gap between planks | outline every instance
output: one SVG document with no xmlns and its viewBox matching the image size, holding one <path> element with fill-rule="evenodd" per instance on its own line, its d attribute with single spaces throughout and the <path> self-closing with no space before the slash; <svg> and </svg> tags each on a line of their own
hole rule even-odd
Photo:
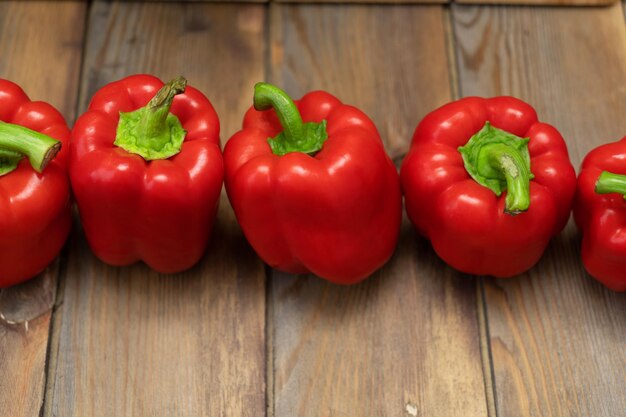
<svg viewBox="0 0 626 417">
<path fill-rule="evenodd" d="M 70 127 L 77 85 L 73 84 L 80 66 L 79 53 L 83 41 L 80 24 L 71 26 L 85 14 L 85 4 L 77 2 L 66 2 L 54 5 L 46 2 L 28 2 L 9 1 L 0 3 L 4 12 L 0 21 L 0 31 L 7 36 L 1 36 L 0 49 L 4 58 L 0 68 L 1 75 L 18 83 L 32 99 L 49 102 L 65 116 Z M 24 324 L 23 332 L 16 326 L 0 337 L 1 349 L 8 348 L 1 356 L 0 361 L 9 360 L 12 364 L 3 366 L 3 378 L 9 385 L 4 386 L 0 395 L 0 410 L 6 415 L 41 415 L 45 396 L 48 351 L 57 284 L 59 280 L 59 264 L 65 262 L 65 248 L 55 262 L 39 276 L 25 283 L 2 292 L 4 301 L 9 297 L 13 297 L 21 317 L 15 321 Z M 0 332 L 6 329 L 0 323 Z M 40 64 L 54 62 L 52 66 Z"/>
<path fill-rule="evenodd" d="M 275 334 L 273 316 L 274 318 L 273 287 L 271 284 L 272 276 L 272 269 L 266 264 L 264 264 L 265 282 L 265 355 L 266 359 L 265 364 L 266 392 L 265 390 L 266 404 L 266 417 L 275 417 L 275 382 L 274 378 L 275 372 L 275 363 L 274 338 Z M 271 72 L 271 50 L 270 27 L 272 23 L 273 15 L 275 4 L 270 3 L 266 9 L 266 16 L 263 37 L 263 45 L 264 49 L 263 60 L 263 80 L 258 81 L 265 81 L 269 80 Z"/>
<path fill-rule="evenodd" d="M 489 334 L 489 327 L 483 277 L 475 278 L 467 276 L 467 279 L 475 279 L 476 283 L 476 298 L 477 308 L 476 308 L 481 356 L 484 383 L 487 408 L 487 415 L 490 417 L 497 417 L 497 407 L 495 402 L 497 397 L 495 393 L 496 388 Z M 460 80 L 458 75 L 459 69 L 456 57 L 456 40 L 451 8 L 447 6 L 444 9 L 444 25 L 446 37 L 446 48 L 450 78 L 450 86 L 452 94 L 452 98 L 455 100 L 462 97 Z"/>
<path fill-rule="evenodd" d="M 52 310 L 52 317 L 50 321 L 49 340 L 46 355 L 45 381 L 42 405 L 40 412 L 40 417 L 54 417 L 52 411 L 53 398 L 56 380 L 60 339 L 60 332 L 63 315 L 63 311 L 62 307 L 65 288 L 65 277 L 67 273 L 69 253 L 69 242 L 73 237 L 79 221 L 77 210 L 74 208 L 72 212 L 72 227 L 63 251 L 63 256 L 59 271 L 55 303 Z M 94 1 L 89 0 L 84 8 L 83 25 L 83 39 L 79 62 L 79 69 L 78 80 L 82 80 L 84 73 L 84 69 L 83 64 L 87 48 L 89 44 L 89 30 L 90 12 Z M 79 82 L 76 90 L 75 105 L 73 113 L 73 120 L 67 120 L 71 127 L 80 114 L 81 110 L 81 105 L 80 98 L 83 92 L 83 84 Z"/>
</svg>

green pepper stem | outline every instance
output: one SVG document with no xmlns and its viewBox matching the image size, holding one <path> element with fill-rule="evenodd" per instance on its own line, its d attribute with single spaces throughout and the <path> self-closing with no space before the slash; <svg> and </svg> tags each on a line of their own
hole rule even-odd
<svg viewBox="0 0 626 417">
<path fill-rule="evenodd" d="M 326 130 L 326 121 L 324 120 L 320 123 L 310 122 L 304 123 L 301 114 L 292 99 L 281 89 L 273 85 L 263 82 L 255 84 L 253 103 L 256 110 L 267 110 L 273 108 L 281 124 L 283 131 L 273 138 L 268 138 L 268 142 L 273 153 L 280 156 L 293 152 L 300 152 L 313 155 L 321 149 L 328 136 Z"/>
<path fill-rule="evenodd" d="M 185 78 L 179 76 L 164 85 L 148 103 L 136 128 L 137 145 L 141 147 L 149 147 L 155 149 L 161 149 L 170 139 L 169 134 L 169 128 L 166 122 L 175 96 L 184 92 L 187 82 Z"/>
<path fill-rule="evenodd" d="M 613 173 L 607 171 L 603 171 L 600 175 L 596 183 L 595 188 L 595 192 L 599 194 L 604 194 L 615 193 L 623 195 L 626 200 L 626 175 L 622 175 Z"/>
<path fill-rule="evenodd" d="M 529 138 L 522 138 L 495 127 L 487 121 L 482 129 L 472 136 L 466 144 L 458 149 L 462 156 L 465 167 L 468 173 L 477 183 L 490 189 L 499 197 L 503 191 L 507 190 L 507 195 L 505 201 L 505 213 L 515 215 L 528 210 L 530 203 L 530 180 L 535 177 L 531 174 L 530 163 L 530 155 L 528 149 Z"/>
<path fill-rule="evenodd" d="M 130 112 L 120 112 L 120 119 L 118 125 L 114 144 L 130 153 L 139 155 L 147 161 L 165 159 L 172 157 L 180 152 L 186 133 L 179 120 L 170 110 L 175 96 L 184 92 L 187 81 L 182 77 L 178 77 L 163 86 L 146 106 Z"/>
<path fill-rule="evenodd" d="M 17 168 L 17 165 L 23 157 L 27 157 L 34 170 L 41 173 L 61 149 L 61 142 L 43 134 L 19 125 L 0 122 L 0 175 L 5 175 Z"/>
<path fill-rule="evenodd" d="M 504 176 L 506 181 L 507 195 L 505 201 L 505 213 L 515 215 L 528 210 L 530 203 L 530 171 L 527 166 L 523 157 L 519 151 L 504 144 L 491 144 L 483 148 L 481 153 L 485 153 L 489 164 L 495 169 L 501 171 Z"/>
<path fill-rule="evenodd" d="M 292 143 L 298 141 L 302 134 L 304 124 L 301 115 L 292 99 L 281 89 L 268 83 L 259 82 L 255 85 L 254 90 L 253 105 L 256 110 L 267 110 L 273 107 L 284 130 L 285 140 Z"/>
</svg>

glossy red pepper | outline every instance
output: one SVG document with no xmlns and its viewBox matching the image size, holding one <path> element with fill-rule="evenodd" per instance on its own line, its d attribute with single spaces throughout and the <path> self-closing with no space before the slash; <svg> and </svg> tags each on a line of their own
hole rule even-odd
<svg viewBox="0 0 626 417">
<path fill-rule="evenodd" d="M 619 141 L 601 146 L 591 151 L 584 159 L 579 176 L 574 211 L 575 220 L 583 235 L 582 246 L 582 259 L 585 267 L 590 274 L 609 288 L 616 291 L 626 291 L 626 136 Z"/>
<path fill-rule="evenodd" d="M 72 132 L 72 144 L 70 176 L 86 237 L 94 253 L 104 262 L 114 265 L 126 265 L 141 260 L 159 272 L 170 273 L 185 270 L 197 262 L 205 250 L 217 209 L 223 178 L 223 163 L 219 140 L 219 122 L 216 112 L 207 98 L 180 78 L 165 85 L 157 78 L 147 75 L 134 75 L 106 85 L 94 95 L 87 111 L 78 120 Z"/>
<path fill-rule="evenodd" d="M 488 99 L 469 97 L 447 104 L 427 115 L 416 128 L 410 150 L 401 167 L 401 178 L 407 212 L 418 231 L 429 239 L 438 255 L 455 269 L 470 274 L 509 277 L 525 272 L 539 260 L 551 237 L 560 232 L 568 220 L 575 189 L 575 172 L 570 162 L 566 146 L 560 134 L 554 127 L 538 121 L 535 110 L 523 101 L 510 97 L 497 97 Z"/>
<path fill-rule="evenodd" d="M 62 115 L 49 104 L 30 100 L 19 86 L 9 81 L 0 79 L 0 288 L 11 286 L 33 277 L 43 270 L 59 253 L 68 235 L 71 226 L 70 191 L 67 169 L 69 130 Z"/>
<path fill-rule="evenodd" d="M 310 92 L 295 103 L 279 88 L 260 82 L 255 88 L 254 105 L 245 115 L 242 129 L 227 142 L 224 153 L 226 172 L 225 185 L 237 218 L 248 240 L 262 259 L 273 268 L 292 273 L 313 273 L 334 283 L 349 284 L 360 281 L 382 266 L 390 258 L 397 243 L 401 214 L 401 194 L 396 168 L 386 154 L 376 127 L 366 115 L 354 107 L 342 104 L 337 98 L 323 91 Z"/>
</svg>

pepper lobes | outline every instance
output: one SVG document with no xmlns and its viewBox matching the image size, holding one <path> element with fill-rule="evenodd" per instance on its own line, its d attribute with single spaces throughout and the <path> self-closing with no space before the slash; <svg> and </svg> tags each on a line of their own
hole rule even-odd
<svg viewBox="0 0 626 417">
<path fill-rule="evenodd" d="M 7 80 L 0 79 L 0 288 L 11 286 L 33 277 L 43 270 L 59 253 L 69 233 L 71 222 L 70 189 L 67 171 L 69 136 L 70 132 L 62 115 L 48 103 L 30 100 L 19 86 Z"/>
<path fill-rule="evenodd" d="M 264 83 L 255 86 L 254 106 L 245 115 L 242 129 L 227 142 L 224 152 L 226 173 L 225 182 L 227 192 L 237 218 L 248 240 L 260 257 L 273 268 L 290 273 L 313 273 L 334 283 L 351 284 L 362 280 L 384 264 L 392 254 L 397 242 L 401 216 L 401 194 L 396 168 L 385 152 L 381 139 L 373 122 L 357 108 L 342 103 L 332 95 L 322 91 L 310 92 L 294 103 L 281 89 Z"/>
<path fill-rule="evenodd" d="M 94 95 L 87 111 L 78 120 L 72 132 L 72 146 L 70 176 L 86 237 L 94 253 L 104 262 L 118 266 L 131 264 L 141 260 L 155 270 L 164 273 L 172 273 L 188 269 L 197 262 L 204 253 L 216 214 L 223 178 L 223 163 L 220 146 L 218 117 L 209 100 L 199 91 L 186 85 L 186 80 L 179 78 L 165 85 L 157 78 L 149 75 L 134 75 L 106 85 Z"/>
<path fill-rule="evenodd" d="M 497 97 L 486 99 L 475 97 L 468 97 L 445 105 L 427 115 L 416 128 L 410 149 L 401 167 L 401 179 L 408 216 L 419 232 L 429 239 L 438 255 L 447 263 L 458 270 L 470 274 L 509 277 L 522 273 L 534 265 L 540 258 L 551 237 L 560 232 L 567 223 L 575 190 L 575 175 L 564 140 L 554 127 L 538 121 L 535 110 L 525 102 L 512 97 Z"/>
<path fill-rule="evenodd" d="M 574 209 L 574 219 L 583 236 L 581 254 L 583 263 L 588 273 L 614 291 L 626 291 L 626 204 L 625 200 L 626 190 L 626 136 L 619 141 L 603 145 L 591 151 L 583 161 L 578 179 L 578 184 Z"/>
</svg>

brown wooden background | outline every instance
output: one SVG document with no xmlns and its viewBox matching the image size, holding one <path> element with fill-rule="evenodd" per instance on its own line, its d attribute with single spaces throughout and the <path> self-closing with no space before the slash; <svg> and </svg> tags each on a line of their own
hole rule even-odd
<svg viewBox="0 0 626 417">
<path fill-rule="evenodd" d="M 205 258 L 192 271 L 164 277 L 141 265 L 124 268 L 107 267 L 89 253 L 78 220 L 61 259 L 39 278 L 0 293 L 0 416 L 336 416 L 487 416 L 626 416 L 626 296 L 608 291 L 586 275 L 579 261 L 579 237 L 572 223 L 552 244 L 537 267 L 517 278 L 506 280 L 465 276 L 447 267 L 405 220 L 397 252 L 390 263 L 362 284 L 341 288 L 310 276 L 291 276 L 265 268 L 247 244 L 224 196 L 212 242 Z M 311 89 L 328 89 L 346 102 L 359 106 L 374 119 L 394 160 L 400 164 L 416 123 L 430 110 L 460 96 L 511 94 L 533 103 L 543 120 L 556 125 L 566 138 L 576 167 L 591 148 L 626 135 L 626 28 L 622 3 L 606 7 L 536 7 L 468 5 L 401 5 L 176 3 L 0 1 L 0 76 L 19 82 L 33 98 L 52 102 L 72 124 L 99 86 L 129 74 L 145 71 L 166 79 L 182 73 L 212 100 L 221 118 L 223 142 L 238 129 L 243 113 L 251 103 L 252 85 L 261 79 L 277 83 L 296 97 Z"/>
</svg>

